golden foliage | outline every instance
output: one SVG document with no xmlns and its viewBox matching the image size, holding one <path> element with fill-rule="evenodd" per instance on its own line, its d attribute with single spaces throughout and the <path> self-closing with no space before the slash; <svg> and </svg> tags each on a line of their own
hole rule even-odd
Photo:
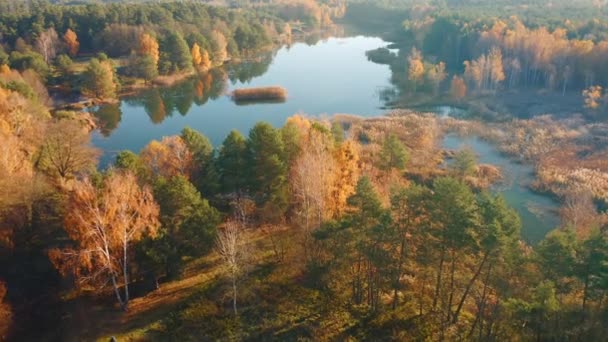
<svg viewBox="0 0 608 342">
<path fill-rule="evenodd" d="M 65 230 L 74 244 L 73 248 L 61 250 L 55 249 L 49 252 L 49 256 L 56 267 L 64 274 L 74 273 L 80 285 L 87 284 L 102 286 L 111 280 L 117 292 L 119 276 L 124 276 L 123 284 L 128 285 L 128 247 L 145 236 L 155 236 L 159 225 L 159 208 L 155 201 L 149 188 L 139 186 L 136 176 L 131 173 L 114 171 L 105 179 L 101 188 L 97 188 L 88 178 L 75 183 L 71 193 L 64 223 Z"/>
<path fill-rule="evenodd" d="M 72 30 L 68 28 L 63 37 L 63 39 L 66 45 L 67 45 L 68 51 L 71 56 L 76 56 L 78 52 L 80 44 L 77 38 L 77 34 Z"/>
<path fill-rule="evenodd" d="M 159 45 L 156 39 L 150 35 L 145 33 L 140 36 L 139 43 L 139 49 L 138 51 L 140 55 L 146 55 L 151 56 L 157 65 L 160 57 L 159 52 Z"/>
<path fill-rule="evenodd" d="M 197 67 L 201 64 L 202 60 L 201 50 L 200 46 L 196 43 L 194 43 L 191 49 L 191 52 L 193 63 L 194 66 Z"/>
<path fill-rule="evenodd" d="M 455 99 L 461 99 L 465 97 L 467 92 L 467 89 L 466 84 L 462 78 L 458 76 L 454 76 L 451 82 L 450 92 L 452 97 Z"/>
<path fill-rule="evenodd" d="M 582 91 L 584 99 L 585 108 L 592 109 L 596 109 L 600 106 L 600 102 L 603 96 L 603 90 L 601 86 L 592 86 Z"/>
<path fill-rule="evenodd" d="M 415 48 L 413 48 L 408 58 L 409 65 L 408 70 L 408 80 L 412 81 L 415 84 L 419 82 L 423 78 L 425 69 L 424 70 L 424 65 L 421 53 Z"/>
<path fill-rule="evenodd" d="M 336 150 L 335 155 L 336 166 L 335 171 L 335 181 L 331 188 L 331 200 L 328 205 L 329 211 L 334 217 L 338 217 L 344 213 L 347 207 L 347 200 L 355 191 L 356 185 L 359 179 L 360 174 L 359 155 L 360 150 L 358 144 L 351 140 L 347 140 L 340 145 Z"/>
<path fill-rule="evenodd" d="M 164 137 L 160 142 L 156 140 L 151 141 L 140 153 L 142 160 L 152 172 L 156 175 L 162 176 L 167 178 L 178 175 L 183 175 L 190 179 L 195 166 L 192 153 L 187 146 L 181 137 L 177 136 L 172 136 L 168 137 Z"/>
<path fill-rule="evenodd" d="M 332 198 L 332 190 L 336 181 L 337 174 L 336 170 L 338 162 L 335 158 L 333 136 L 327 131 L 322 131 L 314 127 L 309 120 L 300 116 L 295 116 L 288 119 L 287 125 L 292 125 L 298 129 L 300 138 L 300 153 L 291 169 L 291 178 L 292 192 L 298 208 L 297 213 L 303 227 L 307 231 L 317 228 L 324 221 L 334 215 L 330 209 Z"/>
<path fill-rule="evenodd" d="M 0 76 L 5 76 L 10 74 L 11 70 L 9 66 L 5 64 L 1 64 L 3 65 L 0 65 Z"/>
</svg>

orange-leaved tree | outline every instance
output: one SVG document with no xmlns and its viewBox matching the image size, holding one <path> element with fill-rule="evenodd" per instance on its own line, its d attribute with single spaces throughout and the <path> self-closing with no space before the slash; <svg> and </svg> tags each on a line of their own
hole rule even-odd
<svg viewBox="0 0 608 342">
<path fill-rule="evenodd" d="M 154 61 L 155 65 L 157 65 L 160 58 L 158 41 L 149 34 L 145 33 L 141 35 L 139 42 L 139 51 L 138 51 L 140 55 L 146 55 L 152 57 Z"/>
<path fill-rule="evenodd" d="M 80 44 L 78 40 L 77 35 L 74 31 L 68 28 L 63 37 L 64 42 L 67 46 L 68 50 L 69 53 L 72 57 L 77 55 L 79 48 Z"/>
<path fill-rule="evenodd" d="M 96 285 L 100 289 L 104 284 L 111 283 L 119 304 L 123 310 L 127 309 L 129 301 L 129 265 L 130 247 L 145 236 L 155 236 L 159 226 L 159 208 L 149 188 L 140 186 L 135 175 L 129 172 L 111 171 L 99 188 L 89 178 L 75 182 L 69 201 L 64 223 L 65 229 L 74 244 L 70 248 L 50 250 L 49 255 L 55 266 L 64 274 L 73 273 L 80 284 Z"/>
<path fill-rule="evenodd" d="M 161 176 L 168 178 L 173 176 L 182 175 L 190 179 L 194 170 L 194 159 L 192 153 L 182 138 L 178 136 L 163 137 L 160 142 L 155 140 L 151 141 L 141 152 L 141 159 L 154 175 Z"/>
</svg>

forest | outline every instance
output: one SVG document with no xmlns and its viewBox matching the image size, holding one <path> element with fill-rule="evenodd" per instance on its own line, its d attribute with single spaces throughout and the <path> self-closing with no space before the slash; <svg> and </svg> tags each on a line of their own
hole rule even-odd
<svg viewBox="0 0 608 342">
<path fill-rule="evenodd" d="M 562 341 L 567 340 L 602 341 L 608 334 L 608 182 L 606 113 L 608 77 L 605 1 L 557 1 L 549 12 L 542 1 L 384 1 L 298 0 L 197 2 L 0 0 L 0 341 L 91 340 L 233 340 Z M 119 150 L 108 165 L 99 165 L 103 152 L 92 142 L 96 132 L 109 137 L 120 123 L 121 105 L 141 105 L 148 119 L 158 125 L 216 98 L 228 97 L 227 84 L 246 83 L 268 71 L 278 47 L 300 41 L 342 23 L 370 35 L 381 35 L 392 45 L 366 52 L 370 62 L 390 67 L 391 81 L 399 91 L 385 115 L 366 117 L 344 114 L 315 117 L 293 112 L 281 127 L 260 120 L 247 131 L 234 129 L 215 147 L 203 133 L 188 127 L 150 141 L 141 151 Z M 440 142 L 449 134 L 472 134 L 493 143 L 503 155 L 534 166 L 534 190 L 558 201 L 561 224 L 538 243 L 525 241 L 521 216 L 495 188 L 506 171 L 480 161 L 473 149 L 447 150 Z M 517 117 L 498 107 L 496 98 L 521 99 L 519 92 L 537 92 L 538 96 L 577 97 L 576 113 Z M 447 117 L 405 108 L 404 104 L 447 103 L 478 111 L 483 120 Z M 289 88 L 262 88 L 284 101 L 290 101 Z M 239 89 L 231 95 L 256 98 L 253 89 Z"/>
</svg>

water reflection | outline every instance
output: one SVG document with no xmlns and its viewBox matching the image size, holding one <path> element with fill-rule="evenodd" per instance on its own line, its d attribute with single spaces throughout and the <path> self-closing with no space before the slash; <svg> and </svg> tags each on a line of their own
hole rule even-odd
<svg viewBox="0 0 608 342">
<path fill-rule="evenodd" d="M 102 166 L 107 165 L 119 151 L 127 149 L 137 152 L 152 140 L 179 133 L 186 125 L 206 134 L 216 147 L 235 128 L 245 135 L 258 121 L 266 121 L 275 126 L 283 125 L 287 117 L 300 113 L 315 115 L 346 113 L 369 116 L 382 114 L 386 100 L 395 96 L 390 81 L 391 73 L 389 67 L 368 62 L 364 52 L 387 45 L 381 39 L 361 36 L 345 38 L 331 38 L 321 41 L 334 33 L 326 32 L 311 38 L 307 43 L 298 43 L 263 54 L 256 58 L 229 65 L 189 79 L 172 86 L 145 90 L 121 100 L 121 122 L 93 136 L 93 143 L 105 152 L 101 161 Z M 289 97 L 285 102 L 275 103 L 236 104 L 227 94 L 233 89 L 245 87 L 261 87 L 282 86 L 288 91 Z"/>
<path fill-rule="evenodd" d="M 122 114 L 120 104 L 109 104 L 101 106 L 94 110 L 92 112 L 98 122 L 98 128 L 101 134 L 106 137 L 110 136 L 113 130 L 117 128 L 121 120 Z"/>
</svg>

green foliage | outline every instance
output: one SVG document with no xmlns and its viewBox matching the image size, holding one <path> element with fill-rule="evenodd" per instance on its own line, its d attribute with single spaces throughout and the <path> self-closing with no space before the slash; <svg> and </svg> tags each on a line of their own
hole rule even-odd
<svg viewBox="0 0 608 342">
<path fill-rule="evenodd" d="M 67 78 L 70 74 L 73 63 L 72 59 L 67 55 L 65 54 L 60 54 L 56 59 L 55 64 L 62 78 Z"/>
<path fill-rule="evenodd" d="M 181 133 L 181 137 L 192 153 L 194 158 L 195 168 L 192 181 L 203 195 L 208 197 L 216 194 L 219 189 L 219 176 L 216 168 L 214 157 L 214 150 L 212 145 L 208 138 L 199 132 L 188 127 L 185 127 Z"/>
<path fill-rule="evenodd" d="M 403 144 L 396 135 L 392 134 L 388 134 L 386 138 L 383 143 L 380 158 L 380 164 L 382 169 L 387 170 L 395 169 L 402 170 L 404 169 L 409 158 L 407 150 Z"/>
<path fill-rule="evenodd" d="M 474 151 L 468 148 L 457 151 L 452 162 L 450 168 L 454 174 L 461 178 L 474 175 L 476 169 L 477 163 L 477 158 Z"/>
<path fill-rule="evenodd" d="M 36 100 L 37 96 L 31 86 L 24 82 L 16 81 L 7 81 L 9 82 L 0 81 L 0 88 L 2 88 L 13 91 L 18 93 L 27 99 Z"/>
<path fill-rule="evenodd" d="M 42 79 L 46 78 L 49 74 L 50 70 L 48 65 L 45 61 L 42 55 L 31 51 L 24 53 L 17 51 L 13 51 L 10 55 L 10 67 L 17 70 L 22 71 L 27 69 L 31 69 L 35 71 Z"/>
<path fill-rule="evenodd" d="M 213 245 L 214 241 L 216 228 L 220 221 L 220 216 L 216 209 L 210 206 L 207 200 L 203 198 L 193 185 L 184 176 L 176 176 L 168 180 L 160 179 L 155 186 L 155 197 L 160 207 L 162 228 L 162 234 L 153 245 L 162 251 L 160 255 L 165 265 L 166 274 L 172 277 L 180 273 L 183 256 L 199 256 L 208 252 Z"/>
<path fill-rule="evenodd" d="M 162 74 L 167 74 L 185 71 L 191 71 L 193 67 L 192 62 L 192 56 L 188 45 L 182 35 L 175 32 L 170 31 L 160 40 L 160 54 L 159 69 Z"/>
<path fill-rule="evenodd" d="M 129 61 L 129 74 L 135 77 L 138 77 L 143 79 L 147 82 L 151 81 L 158 76 L 158 70 L 157 66 L 153 57 L 149 55 L 137 56 L 139 55 L 132 55 Z"/>
<path fill-rule="evenodd" d="M 151 179 L 151 176 L 148 169 L 138 155 L 129 150 L 125 150 L 120 152 L 116 156 L 114 166 L 118 169 L 123 170 L 127 170 L 133 172 L 139 179 L 143 181 L 147 181 Z"/>
<path fill-rule="evenodd" d="M 220 149 L 217 161 L 217 166 L 219 174 L 220 188 L 223 193 L 230 194 L 238 194 L 245 190 L 247 183 L 247 178 L 250 174 L 247 168 L 247 142 L 244 136 L 234 129 L 225 139 Z"/>
<path fill-rule="evenodd" d="M 263 209 L 263 215 L 267 218 L 272 221 L 280 220 L 287 209 L 288 201 L 288 189 L 287 176 L 288 166 L 285 159 L 285 146 L 280 131 L 274 128 L 268 123 L 261 122 L 255 125 L 250 131 L 249 138 L 247 144 L 247 162 L 250 175 L 249 188 L 259 206 Z"/>
<path fill-rule="evenodd" d="M 93 57 L 89 63 L 83 75 L 84 79 L 82 92 L 90 96 L 102 99 L 112 99 L 116 97 L 117 86 L 114 79 L 114 73 L 113 68 L 107 61 L 103 62 Z"/>
</svg>

